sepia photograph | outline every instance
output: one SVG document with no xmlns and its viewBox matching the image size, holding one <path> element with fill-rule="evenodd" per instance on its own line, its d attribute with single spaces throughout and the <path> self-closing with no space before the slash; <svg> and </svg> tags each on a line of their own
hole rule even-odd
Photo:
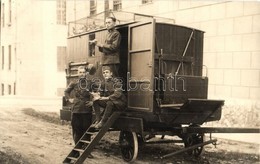
<svg viewBox="0 0 260 164">
<path fill-rule="evenodd" d="M 260 164 L 260 14 L 260 0 L 18 0 L 0 0 L 0 49 L 0 164 L 120 164 L 124 163 L 145 164 Z"/>
</svg>

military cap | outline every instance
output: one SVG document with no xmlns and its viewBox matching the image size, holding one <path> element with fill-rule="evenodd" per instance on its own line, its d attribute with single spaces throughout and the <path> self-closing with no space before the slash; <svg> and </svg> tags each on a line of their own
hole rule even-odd
<svg viewBox="0 0 260 164">
<path fill-rule="evenodd" d="M 108 70 L 111 71 L 111 68 L 108 66 L 102 66 L 102 71 Z"/>
</svg>

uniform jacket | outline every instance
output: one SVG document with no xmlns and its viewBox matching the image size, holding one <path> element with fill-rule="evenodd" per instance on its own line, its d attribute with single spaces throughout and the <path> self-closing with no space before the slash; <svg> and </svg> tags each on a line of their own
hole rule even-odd
<svg viewBox="0 0 260 164">
<path fill-rule="evenodd" d="M 114 78 L 112 78 L 105 80 L 105 81 L 102 85 L 102 90 L 101 95 L 107 97 L 109 97 L 109 101 L 110 100 L 114 103 L 117 108 L 121 109 L 125 109 L 127 100 L 123 92 L 122 91 L 122 84 L 118 79 Z"/>
<path fill-rule="evenodd" d="M 91 88 L 91 84 L 89 80 L 85 79 L 79 79 L 71 82 L 65 90 L 65 97 L 67 100 L 73 96 L 70 95 L 74 94 L 74 101 L 72 105 L 72 112 L 75 113 L 90 113 L 92 112 L 92 108 L 91 107 L 87 108 L 85 103 L 91 100 L 91 93 L 90 95 Z"/>
<path fill-rule="evenodd" d="M 120 34 L 116 29 L 111 29 L 113 30 L 109 30 L 106 37 L 105 44 L 104 43 L 103 47 L 99 47 L 99 51 L 103 53 L 103 55 L 101 57 L 101 64 L 103 65 L 112 64 L 116 64 L 120 63 L 119 55 L 119 51 L 121 39 L 121 35 Z"/>
</svg>

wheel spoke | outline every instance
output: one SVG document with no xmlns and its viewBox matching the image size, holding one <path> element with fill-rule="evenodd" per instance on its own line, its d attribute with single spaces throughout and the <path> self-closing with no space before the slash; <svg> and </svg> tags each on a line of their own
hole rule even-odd
<svg viewBox="0 0 260 164">
<path fill-rule="evenodd" d="M 185 134 L 187 135 L 183 138 L 185 147 L 189 147 L 194 145 L 199 144 L 204 142 L 204 134 L 199 134 L 199 133 L 197 134 Z M 193 156 L 197 157 L 202 154 L 203 150 L 205 149 L 203 148 L 205 147 L 202 146 L 198 147 L 192 150 L 188 150 L 187 153 L 190 155 L 195 155 Z"/>
<path fill-rule="evenodd" d="M 120 134 L 119 141 L 121 149 L 122 156 L 125 161 L 130 162 L 136 159 L 138 151 L 138 143 L 137 136 L 135 132 L 123 131 L 121 131 Z"/>
</svg>

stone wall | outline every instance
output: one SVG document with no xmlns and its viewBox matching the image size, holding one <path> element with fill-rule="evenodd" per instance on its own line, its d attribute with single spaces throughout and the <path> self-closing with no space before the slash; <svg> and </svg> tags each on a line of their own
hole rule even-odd
<svg viewBox="0 0 260 164">
<path fill-rule="evenodd" d="M 230 100 L 226 100 L 225 104 L 222 109 L 222 117 L 220 121 L 213 122 L 209 123 L 204 124 L 208 126 L 223 127 L 252 127 L 257 128 L 255 127 L 260 127 L 260 105 L 259 101 L 249 101 L 234 99 L 228 99 Z"/>
</svg>

